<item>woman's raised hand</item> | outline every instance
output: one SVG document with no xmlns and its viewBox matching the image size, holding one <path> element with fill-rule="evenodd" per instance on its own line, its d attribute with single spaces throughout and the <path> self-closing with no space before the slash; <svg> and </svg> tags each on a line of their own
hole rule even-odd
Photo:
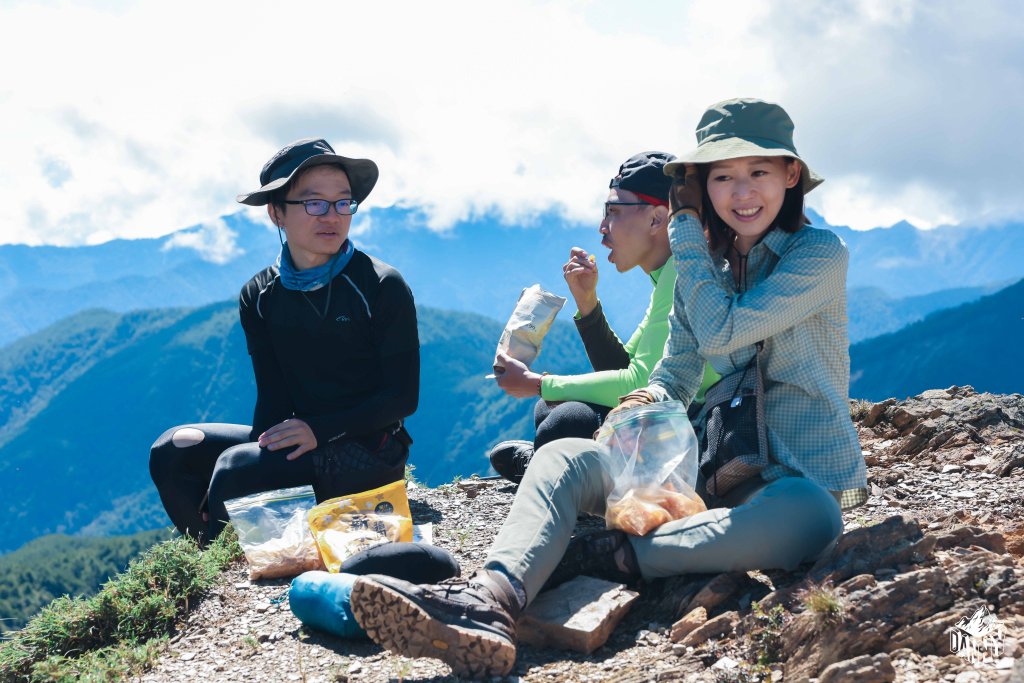
<svg viewBox="0 0 1024 683">
<path fill-rule="evenodd" d="M 580 247 L 573 247 L 570 251 L 570 257 L 563 267 L 563 274 L 581 316 L 586 316 L 597 306 L 596 288 L 598 280 L 598 269 L 595 258 Z"/>
<path fill-rule="evenodd" d="M 678 212 L 685 210 L 691 210 L 700 221 L 703 202 L 703 189 L 700 182 L 697 166 L 693 164 L 686 164 L 683 168 L 677 168 L 672 181 L 669 194 L 670 214 L 673 218 Z"/>
<path fill-rule="evenodd" d="M 294 450 L 286 456 L 286 460 L 294 460 L 303 454 L 316 448 L 318 443 L 310 427 L 304 420 L 293 418 L 284 421 L 266 430 L 258 439 L 259 446 L 272 451 L 294 446 Z"/>
</svg>

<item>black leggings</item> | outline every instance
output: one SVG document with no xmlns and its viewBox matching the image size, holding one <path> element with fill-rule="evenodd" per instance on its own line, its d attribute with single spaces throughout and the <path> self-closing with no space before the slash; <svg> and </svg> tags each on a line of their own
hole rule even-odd
<svg viewBox="0 0 1024 683">
<path fill-rule="evenodd" d="M 387 432 L 379 432 L 368 436 L 331 442 L 290 461 L 285 459 L 290 449 L 270 451 L 249 440 L 251 428 L 243 425 L 216 423 L 180 425 L 163 433 L 151 447 L 150 472 L 168 516 L 180 532 L 204 542 L 216 537 L 227 522 L 226 500 L 268 490 L 312 484 L 317 501 L 364 491 L 403 479 L 409 448 L 401 439 Z M 208 512 L 209 522 L 203 520 L 203 511 Z"/>
<path fill-rule="evenodd" d="M 610 411 L 610 407 L 578 401 L 554 402 L 549 403 L 541 399 L 536 403 L 534 416 L 536 431 L 534 443 L 535 450 L 548 443 L 557 439 L 573 437 L 591 439 Z"/>
</svg>

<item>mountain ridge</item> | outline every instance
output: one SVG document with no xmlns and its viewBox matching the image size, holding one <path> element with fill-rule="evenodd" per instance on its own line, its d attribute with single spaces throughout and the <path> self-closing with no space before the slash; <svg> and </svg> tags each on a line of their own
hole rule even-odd
<svg viewBox="0 0 1024 683">
<path fill-rule="evenodd" d="M 120 312 L 144 308 L 203 305 L 235 297 L 242 283 L 275 259 L 279 249 L 277 234 L 263 222 L 239 212 L 159 238 L 114 241 L 86 247 L 34 247 L 0 244 L 0 347 L 82 309 L 101 307 Z M 354 243 L 402 271 L 420 304 L 439 309 L 469 311 L 500 318 L 495 302 L 506 302 L 509 311 L 522 288 L 536 282 L 561 296 L 569 296 L 560 270 L 571 246 L 580 246 L 597 254 L 602 272 L 598 290 L 613 329 L 630 330 L 641 320 L 649 295 L 649 280 L 639 269 L 619 275 L 605 259 L 596 225 L 567 223 L 554 213 L 539 214 L 508 226 L 489 214 L 464 221 L 441 234 L 426 228 L 423 216 L 412 209 L 374 209 L 358 219 L 353 234 Z M 1024 226 L 1016 224 L 991 227 L 959 226 L 923 231 L 908 225 L 863 231 L 832 225 L 814 211 L 807 211 L 815 225 L 835 231 L 850 249 L 849 290 L 872 287 L 897 300 L 944 290 L 991 287 L 1024 277 Z M 851 307 L 851 335 L 856 341 L 920 317 L 919 305 L 887 303 L 879 321 L 872 318 L 872 309 Z M 918 311 L 904 317 L 891 312 L 902 307 Z M 948 304 L 940 299 L 924 312 Z M 958 293 L 946 297 L 958 304 Z"/>
<path fill-rule="evenodd" d="M 879 400 L 891 397 L 901 398 L 919 393 L 930 387 L 968 384 L 996 393 L 1024 393 L 1024 368 L 1012 361 L 1018 355 L 1021 342 L 1024 338 L 1024 279 L 995 293 L 956 307 L 934 312 L 900 330 L 855 344 L 850 348 L 851 368 L 850 397 Z"/>
</svg>

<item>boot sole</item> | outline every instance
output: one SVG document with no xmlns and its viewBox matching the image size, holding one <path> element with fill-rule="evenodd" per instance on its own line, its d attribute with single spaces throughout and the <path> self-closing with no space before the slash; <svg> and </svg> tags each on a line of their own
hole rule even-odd
<svg viewBox="0 0 1024 683">
<path fill-rule="evenodd" d="M 349 605 L 357 622 L 375 643 L 398 654 L 410 657 L 427 657 L 441 660 L 450 666 L 455 676 L 476 678 L 508 675 L 515 664 L 516 647 L 500 637 L 447 624 L 431 616 L 427 612 L 403 595 L 371 580 L 360 578 L 354 584 Z"/>
</svg>

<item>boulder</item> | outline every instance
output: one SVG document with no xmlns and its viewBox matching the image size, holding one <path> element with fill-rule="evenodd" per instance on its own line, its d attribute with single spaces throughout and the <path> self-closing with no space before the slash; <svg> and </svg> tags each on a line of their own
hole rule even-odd
<svg viewBox="0 0 1024 683">
<path fill-rule="evenodd" d="M 1024 469 L 1024 445 L 1017 445 L 1016 447 L 1006 450 L 994 457 L 985 469 L 986 472 L 1002 477 L 1006 477 L 1016 468 Z"/>
<path fill-rule="evenodd" d="M 518 620 L 518 638 L 521 642 L 538 646 L 572 650 L 589 654 L 605 643 L 617 625 L 627 613 L 638 596 L 636 592 L 626 589 L 623 585 L 590 577 L 580 576 L 538 596 Z"/>
<path fill-rule="evenodd" d="M 731 611 L 722 614 L 706 622 L 681 640 L 679 644 L 685 647 L 696 647 L 713 638 L 718 638 L 732 633 L 740 622 L 740 618 L 737 612 Z"/>
<path fill-rule="evenodd" d="M 880 653 L 873 656 L 865 655 L 833 664 L 822 671 L 818 678 L 818 683 L 843 683 L 847 681 L 857 681 L 857 683 L 889 683 L 895 680 L 896 673 L 888 654 Z"/>
<path fill-rule="evenodd" d="M 981 455 L 980 446 L 1019 442 L 1019 430 L 1024 428 L 1024 397 L 1019 394 L 1001 395 L 978 393 L 970 386 L 954 386 L 944 390 L 929 390 L 907 401 L 886 400 L 869 408 L 861 424 L 875 434 L 897 439 L 890 452 L 897 455 L 916 457 L 923 454 L 958 449 L 957 459 L 961 461 L 971 460 L 974 455 Z M 996 458 L 985 465 L 1003 477 L 1014 467 L 1024 467 L 1024 454 L 1017 447 L 1014 455 Z"/>
<path fill-rule="evenodd" d="M 916 520 L 908 515 L 899 515 L 890 517 L 878 524 L 853 530 L 843 535 L 831 553 L 817 562 L 808 574 L 811 580 L 818 583 L 838 583 L 858 574 L 872 573 L 880 569 L 896 567 L 900 565 L 921 563 L 932 556 L 937 539 L 934 535 L 924 536 Z"/>
<path fill-rule="evenodd" d="M 890 646 L 891 635 L 900 628 L 915 624 L 949 608 L 955 600 L 943 568 L 932 567 L 897 575 L 890 581 L 866 586 L 841 597 L 847 607 L 844 619 L 827 622 L 808 610 L 798 614 L 782 633 L 783 655 L 787 662 L 787 675 L 797 679 L 815 676 L 828 665 L 862 655 L 882 652 L 902 646 Z"/>
<path fill-rule="evenodd" d="M 959 526 L 946 533 L 937 536 L 936 548 L 946 549 L 958 546 L 963 547 L 977 546 L 995 553 L 1001 554 L 1006 552 L 1006 543 L 1003 535 L 997 532 L 988 532 L 976 526 Z"/>
<path fill-rule="evenodd" d="M 699 607 L 687 613 L 683 618 L 673 624 L 670 635 L 671 641 L 677 643 L 684 639 L 689 634 L 707 622 L 708 619 L 706 607 Z"/>
</svg>

